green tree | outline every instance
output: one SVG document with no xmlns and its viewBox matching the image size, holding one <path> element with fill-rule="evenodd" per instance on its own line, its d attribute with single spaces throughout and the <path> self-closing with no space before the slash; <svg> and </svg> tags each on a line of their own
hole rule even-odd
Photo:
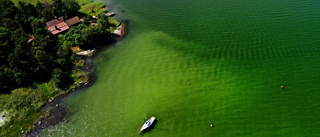
<svg viewBox="0 0 320 137">
<path fill-rule="evenodd" d="M 77 15 L 79 10 L 80 10 L 81 7 L 80 6 L 75 0 L 62 0 L 62 4 L 63 4 L 62 8 L 62 12 L 65 18 L 70 18 Z"/>
<path fill-rule="evenodd" d="M 40 23 L 39 19 L 35 19 L 31 22 L 31 25 L 32 29 L 34 35 L 39 27 L 40 28 L 44 27 L 43 25 L 42 27 L 41 21 Z"/>
<path fill-rule="evenodd" d="M 20 13 L 22 13 L 26 15 L 27 17 L 36 16 L 37 16 L 36 11 L 36 9 L 32 4 L 21 1 L 19 1 L 18 4 L 18 8 L 20 11 Z"/>
<path fill-rule="evenodd" d="M 52 80 L 58 87 L 63 89 L 67 87 L 71 84 L 73 83 L 73 79 L 71 78 L 69 73 L 62 71 L 62 69 L 57 68 L 53 70 L 52 76 Z"/>
<path fill-rule="evenodd" d="M 13 53 L 11 53 L 8 57 L 8 62 L 11 70 L 14 71 L 14 76 L 13 76 L 17 85 L 20 86 L 24 86 L 28 85 L 32 83 L 33 82 L 29 80 L 31 79 L 26 78 L 28 77 L 28 71 L 30 67 L 30 64 L 28 54 L 26 54 L 21 47 L 22 46 L 16 46 Z"/>
<path fill-rule="evenodd" d="M 14 19 L 8 18 L 2 18 L 1 20 L 1 24 L 2 26 L 7 28 L 13 31 L 14 30 L 20 27 L 16 24 L 16 23 Z"/>
<path fill-rule="evenodd" d="M 84 43 L 81 48 L 85 49 L 96 48 L 101 48 L 103 46 L 107 45 L 107 43 L 109 43 L 111 39 L 111 33 L 107 31 L 106 30 L 102 25 L 97 25 L 99 26 L 89 26 L 85 28 L 81 31 L 81 36 L 84 42 Z"/>
<path fill-rule="evenodd" d="M 7 18 L 11 18 L 15 16 L 15 14 L 19 13 L 18 12 L 18 8 L 16 7 L 15 6 L 13 2 L 9 0 L 0 0 L 0 19 Z"/>
<path fill-rule="evenodd" d="M 17 87 L 17 85 L 14 78 L 14 71 L 11 70 L 3 66 L 1 67 L 0 68 L 0 94 L 3 93 L 9 93 L 9 91 Z"/>
<path fill-rule="evenodd" d="M 41 13 L 42 13 L 42 17 L 44 17 L 48 20 L 52 19 L 54 16 L 52 14 L 53 10 L 51 4 L 50 3 L 45 1 L 43 5 L 43 9 Z M 38 6 L 36 9 L 38 10 Z"/>
<path fill-rule="evenodd" d="M 102 13 L 98 15 L 98 21 L 96 21 L 104 27 L 107 28 L 109 27 L 108 18 L 104 13 Z"/>
<path fill-rule="evenodd" d="M 38 1 L 37 2 L 35 8 L 36 12 L 38 17 L 43 17 L 43 16 L 44 12 L 43 14 L 44 8 L 44 4 Z"/>
<path fill-rule="evenodd" d="M 51 14 L 54 16 L 58 17 L 64 15 L 62 13 L 62 9 L 63 3 L 62 5 L 62 0 L 53 0 L 53 2 Z"/>
<path fill-rule="evenodd" d="M 48 80 L 51 76 L 51 74 L 55 64 L 54 61 L 55 56 L 56 58 L 56 50 L 54 41 L 52 40 L 46 35 L 40 34 L 45 30 L 41 29 L 38 29 L 36 34 L 34 35 L 34 39 L 32 43 L 31 53 L 32 53 L 34 60 L 35 58 L 36 65 L 35 63 L 36 68 L 34 70 L 35 75 L 32 76 L 33 79 L 38 79 L 36 80 L 44 81 Z"/>
<path fill-rule="evenodd" d="M 3 65 L 8 66 L 7 60 L 7 56 L 11 53 L 12 53 L 14 49 L 14 45 L 13 47 L 10 40 L 11 33 L 12 32 L 8 29 L 4 27 L 0 27 L 0 65 L 1 67 Z"/>
<path fill-rule="evenodd" d="M 17 25 L 19 29 L 20 28 L 24 30 L 28 29 L 29 26 L 27 25 L 25 21 L 27 20 L 27 15 L 25 14 L 17 13 L 14 17 L 14 21 Z"/>
<path fill-rule="evenodd" d="M 27 43 L 28 38 L 25 32 L 21 29 L 16 29 L 11 37 L 11 41 L 12 40 L 14 45 L 21 45 L 25 46 Z"/>
</svg>

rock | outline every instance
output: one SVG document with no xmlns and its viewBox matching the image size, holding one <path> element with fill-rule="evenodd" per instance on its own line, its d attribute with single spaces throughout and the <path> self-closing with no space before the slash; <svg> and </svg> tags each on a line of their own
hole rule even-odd
<svg viewBox="0 0 320 137">
<path fill-rule="evenodd" d="M 95 50 L 87 50 L 85 51 L 75 53 L 78 55 L 87 55 L 91 53 L 95 52 Z"/>
<path fill-rule="evenodd" d="M 120 37 L 123 35 L 123 24 L 120 25 L 120 26 L 116 28 L 117 29 L 113 31 L 115 32 L 112 32 Z"/>
<path fill-rule="evenodd" d="M 104 14 L 109 17 L 111 17 L 115 15 L 115 13 L 113 12 L 108 13 Z"/>
</svg>

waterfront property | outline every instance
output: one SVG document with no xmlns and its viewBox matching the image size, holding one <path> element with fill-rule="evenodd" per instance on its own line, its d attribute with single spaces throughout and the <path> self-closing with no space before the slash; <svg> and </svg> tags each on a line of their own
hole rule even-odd
<svg viewBox="0 0 320 137">
<path fill-rule="evenodd" d="M 46 26 L 50 32 L 50 33 L 54 35 L 59 34 L 65 31 L 69 30 L 70 27 L 76 25 L 80 23 L 80 18 L 79 20 L 78 16 L 76 16 L 74 17 L 69 19 L 65 21 L 63 17 L 60 17 L 47 22 L 46 21 Z"/>
</svg>

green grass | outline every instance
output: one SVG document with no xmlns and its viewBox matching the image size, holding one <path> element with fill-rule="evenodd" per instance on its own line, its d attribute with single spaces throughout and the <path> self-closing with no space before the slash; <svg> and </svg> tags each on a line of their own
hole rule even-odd
<svg viewBox="0 0 320 137">
<path fill-rule="evenodd" d="M 41 2 L 42 3 L 46 3 L 44 2 L 51 3 L 52 3 L 52 0 L 12 0 L 12 2 L 16 5 L 18 5 L 18 2 L 21 1 L 28 3 L 32 3 L 30 4 L 36 5 L 37 1 Z M 92 2 L 92 0 L 75 0 L 80 4 L 78 5 L 82 6 L 88 3 Z"/>
<path fill-rule="evenodd" d="M 92 16 L 97 16 L 101 13 L 104 13 L 108 11 L 108 9 L 102 9 L 106 6 L 105 5 L 103 2 L 99 1 L 94 1 L 96 2 L 88 3 L 85 5 L 81 6 L 81 9 L 78 11 Z"/>
<path fill-rule="evenodd" d="M 17 6 L 19 1 L 24 1 L 22 2 L 30 3 L 35 6 L 37 2 L 38 1 L 42 3 L 48 2 L 46 3 L 52 3 L 52 0 L 12 0 L 13 3 Z"/>
<path fill-rule="evenodd" d="M 2 103 L 1 111 L 6 109 L 7 114 L 7 118 L 8 120 L 4 125 L 0 127 L 0 136 L 19 136 L 23 134 L 22 130 L 23 131 L 25 132 L 30 130 L 31 129 L 31 125 L 37 120 L 42 113 L 43 112 L 39 111 L 42 106 L 46 103 L 50 95 L 52 96 L 56 90 L 52 90 L 52 86 L 47 86 L 50 84 L 48 84 L 37 85 L 39 86 L 35 89 L 31 88 L 21 88 L 13 90 L 12 90 L 10 96 L 9 94 L 6 98 L 2 98 L 0 99 L 6 103 Z"/>
<path fill-rule="evenodd" d="M 99 1 L 94 1 L 94 2 L 91 0 L 76 0 L 81 7 L 82 8 L 78 11 L 80 12 L 89 15 L 93 16 L 97 16 L 102 13 L 106 13 L 108 10 L 109 9 L 105 8 L 105 4 L 103 2 Z M 30 3 L 34 5 L 36 5 L 37 1 L 40 1 L 42 3 L 46 2 L 48 3 L 52 3 L 52 0 L 12 0 L 16 6 L 17 4 L 18 6 L 18 2 L 21 1 L 28 3 Z"/>
<path fill-rule="evenodd" d="M 78 5 L 83 6 L 84 5 L 92 2 L 92 0 L 75 0 L 80 4 Z"/>
<path fill-rule="evenodd" d="M 86 72 L 82 69 L 86 66 L 84 66 L 85 60 L 81 59 L 79 61 L 78 59 L 75 63 L 75 68 L 72 72 L 72 74 L 71 74 L 75 82 L 78 83 L 84 82 L 88 79 L 87 74 L 88 76 L 88 72 Z"/>
<path fill-rule="evenodd" d="M 43 113 L 39 111 L 32 111 L 29 115 L 25 117 L 25 119 L 10 121 L 10 122 L 5 124 L 4 126 L 0 127 L 0 136 L 24 136 L 22 135 L 31 129 L 31 125 L 33 125 L 33 124 Z M 25 132 L 22 132 L 23 131 Z"/>
<path fill-rule="evenodd" d="M 76 0 L 81 7 L 80 12 L 93 16 L 97 16 L 99 13 L 103 13 L 107 11 L 107 9 L 101 9 L 106 6 L 105 5 L 104 3 L 100 1 L 96 1 L 94 2 L 91 0 Z M 30 3 L 34 5 L 36 5 L 37 1 L 38 1 L 42 3 L 48 2 L 46 3 L 52 3 L 52 0 L 12 0 L 15 5 L 17 6 L 19 1 L 24 1 L 22 2 Z"/>
<path fill-rule="evenodd" d="M 108 17 L 108 21 L 110 25 L 115 26 L 119 26 L 120 24 L 120 22 L 116 20 L 111 17 Z"/>
</svg>

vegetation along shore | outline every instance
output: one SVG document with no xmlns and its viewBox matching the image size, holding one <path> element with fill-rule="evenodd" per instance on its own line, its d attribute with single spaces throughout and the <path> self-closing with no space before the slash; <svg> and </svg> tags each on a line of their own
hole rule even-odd
<svg viewBox="0 0 320 137">
<path fill-rule="evenodd" d="M 21 1 L 13 0 L 0 0 L 0 70 L 0 136 L 19 136 L 34 135 L 40 130 L 64 120 L 67 113 L 63 107 L 59 105 L 61 98 L 71 91 L 91 85 L 95 77 L 92 68 L 92 56 L 95 51 L 110 44 L 120 37 L 124 35 L 124 24 L 117 21 L 112 18 L 114 13 L 110 14 L 104 3 L 99 1 L 85 0 L 41 0 L 37 1 L 33 0 L 29 1 L 25 0 Z M 30 134 L 31 130 L 35 134 Z"/>
</svg>

